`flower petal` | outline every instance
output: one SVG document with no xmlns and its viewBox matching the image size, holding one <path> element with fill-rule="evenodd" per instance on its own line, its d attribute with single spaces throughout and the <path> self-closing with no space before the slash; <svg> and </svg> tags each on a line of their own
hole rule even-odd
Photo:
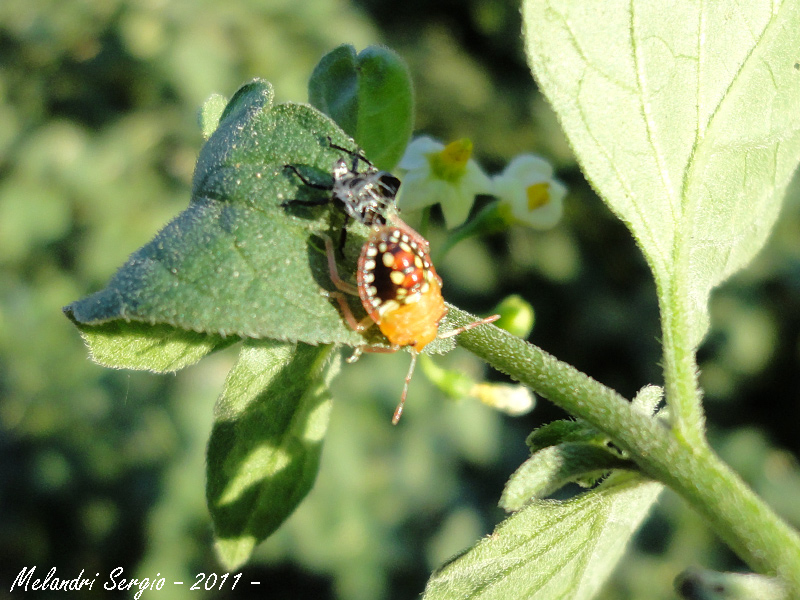
<svg viewBox="0 0 800 600">
<path fill-rule="evenodd" d="M 423 169 L 429 169 L 428 155 L 432 153 L 443 151 L 445 145 L 428 136 L 421 136 L 411 141 L 399 163 L 398 168 L 408 171 Z"/>
<path fill-rule="evenodd" d="M 540 229 L 552 228 L 560 219 L 563 212 L 563 201 L 567 191 L 565 186 L 559 181 L 553 178 L 553 168 L 546 160 L 534 155 L 524 154 L 516 157 L 509 163 L 504 171 L 493 178 L 494 192 L 502 204 L 509 208 L 514 219 L 521 224 Z"/>
</svg>

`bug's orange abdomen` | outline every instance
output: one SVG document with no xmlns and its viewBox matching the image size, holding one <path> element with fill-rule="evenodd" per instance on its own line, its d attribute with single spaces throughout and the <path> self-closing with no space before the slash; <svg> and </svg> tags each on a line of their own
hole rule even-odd
<svg viewBox="0 0 800 600">
<path fill-rule="evenodd" d="M 427 244 L 421 236 L 406 226 L 377 226 L 362 250 L 357 274 L 359 295 L 365 310 L 392 344 L 398 346 L 410 346 L 416 350 L 420 350 L 437 337 L 439 323 L 447 311 L 441 295 L 441 282 L 430 260 L 427 250 Z"/>
<path fill-rule="evenodd" d="M 378 324 L 381 331 L 391 343 L 401 346 L 410 346 L 416 350 L 420 350 L 437 337 L 439 323 L 446 314 L 447 310 L 442 297 L 438 281 L 434 278 L 430 285 L 428 292 L 420 295 L 418 301 L 403 304 L 384 314 Z"/>
</svg>

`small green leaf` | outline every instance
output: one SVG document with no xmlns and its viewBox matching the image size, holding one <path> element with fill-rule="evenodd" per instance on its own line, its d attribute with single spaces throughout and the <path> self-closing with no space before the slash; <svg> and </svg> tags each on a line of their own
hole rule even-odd
<svg viewBox="0 0 800 600">
<path fill-rule="evenodd" d="M 654 385 L 648 385 L 641 388 L 632 401 L 632 408 L 650 416 L 655 414 L 659 405 L 663 399 L 664 395 L 664 391 L 662 387 Z"/>
<path fill-rule="evenodd" d="M 536 452 L 544 448 L 557 445 L 561 443 L 570 442 L 604 444 L 609 440 L 608 436 L 602 433 L 582 420 L 557 420 L 536 429 L 527 437 L 526 442 L 532 453 Z"/>
<path fill-rule="evenodd" d="M 220 336 L 182 330 L 166 325 L 147 325 L 142 323 L 114 321 L 103 325 L 89 326 L 77 323 L 82 336 L 89 347 L 92 360 L 101 365 L 112 368 L 142 370 L 148 370 L 159 373 L 174 372 L 197 362 L 206 355 L 238 341 L 238 338 L 224 338 Z"/>
<path fill-rule="evenodd" d="M 358 54 L 351 45 L 342 45 L 333 50 L 320 60 L 309 81 L 309 100 L 311 104 L 334 119 L 345 132 L 356 140 L 366 154 L 379 168 L 389 170 L 396 166 L 403 154 L 411 136 L 413 125 L 413 89 L 407 67 L 401 58 L 394 52 L 384 47 L 370 46 Z"/>
<path fill-rule="evenodd" d="M 217 552 L 227 568 L 234 569 L 245 562 L 256 545 L 278 528 L 310 490 L 316 477 L 323 440 L 327 429 L 331 400 L 328 385 L 339 366 L 339 355 L 332 353 L 331 347 L 316 347 L 267 341 L 246 341 L 238 361 L 227 378 L 225 388 L 214 409 L 215 420 L 208 447 L 207 466 L 207 500 L 214 524 Z"/>
<path fill-rule="evenodd" d="M 357 56 L 355 48 L 350 45 L 341 45 L 323 56 L 315 68 L 309 80 L 308 93 L 310 103 L 318 109 L 329 116 L 349 135 L 355 139 L 358 131 L 358 87 Z"/>
<path fill-rule="evenodd" d="M 592 484 L 610 470 L 617 469 L 635 470 L 635 464 L 622 458 L 607 447 L 588 443 L 564 443 L 537 451 L 517 469 L 506 484 L 499 504 L 501 508 L 509 512 L 517 511 L 532 500 L 547 497 L 565 485 L 572 482 Z"/>
<path fill-rule="evenodd" d="M 663 486 L 630 474 L 616 474 L 594 489 L 566 501 L 535 501 L 501 523 L 493 533 L 434 573 L 427 585 L 424 598 L 428 600 L 458 598 L 462 599 L 503 600 L 522 598 L 529 600 L 550 600 L 554 598 L 572 598 L 590 600 L 598 591 L 622 555 L 628 540 L 648 513 Z"/>
<path fill-rule="evenodd" d="M 213 94 L 206 100 L 201 109 L 199 115 L 199 122 L 202 134 L 205 139 L 209 138 L 217 128 L 228 101 L 225 97 L 219 94 Z"/>
<path fill-rule="evenodd" d="M 304 175 L 323 184 L 331 182 L 331 167 L 342 152 L 330 147 L 329 138 L 337 144 L 356 149 L 330 119 L 306 105 L 285 104 L 272 107 L 272 89 L 267 82 L 255 81 L 241 88 L 227 105 L 216 130 L 201 151 L 195 172 L 191 204 L 146 245 L 134 253 L 103 290 L 66 307 L 67 314 L 79 324 L 98 325 L 114 321 L 169 325 L 186 330 L 219 335 L 320 343 L 364 344 L 365 338 L 347 327 L 336 301 L 321 294 L 323 289 L 333 290 L 323 242 L 319 234 L 337 236 L 345 215 L 333 205 L 314 207 L 281 204 L 290 199 L 325 199 L 327 192 L 307 187 L 286 165 L 299 165 Z M 367 230 L 360 223 L 351 223 L 340 275 L 353 280 L 357 255 Z M 368 342 L 381 340 L 374 327 Z M 354 311 L 361 311 L 359 301 L 353 301 Z"/>
<path fill-rule="evenodd" d="M 696 348 L 708 328 L 708 296 L 712 288 L 747 264 L 764 243 L 776 219 L 782 196 L 800 158 L 800 72 L 795 68 L 800 44 L 800 6 L 797 2 L 764 0 L 735 3 L 680 0 L 669 4 L 668 16 L 661 1 L 605 2 L 526 0 L 523 6 L 527 54 L 538 83 L 555 110 L 586 175 L 612 210 L 627 224 L 643 251 L 656 278 L 663 311 L 681 313 L 687 331 L 671 332 L 686 338 L 686 347 Z"/>
</svg>

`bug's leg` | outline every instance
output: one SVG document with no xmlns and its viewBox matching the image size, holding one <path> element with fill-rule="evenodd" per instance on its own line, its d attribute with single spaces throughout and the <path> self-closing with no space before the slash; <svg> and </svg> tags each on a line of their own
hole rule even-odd
<svg viewBox="0 0 800 600">
<path fill-rule="evenodd" d="M 288 164 L 284 166 L 284 169 L 288 169 L 295 173 L 296 176 L 302 181 L 304 185 L 317 189 L 329 191 L 332 189 L 332 185 L 321 184 L 310 180 L 305 177 L 299 170 L 295 165 Z M 330 199 L 326 199 L 325 202 L 331 201 Z"/>
<path fill-rule="evenodd" d="M 394 345 L 388 347 L 375 345 L 366 345 L 362 346 L 354 347 L 353 354 L 345 361 L 349 363 L 353 363 L 357 361 L 363 353 L 392 353 L 397 352 L 400 348 L 400 346 Z"/>
<path fill-rule="evenodd" d="M 356 332 L 361 333 L 365 331 L 374 324 L 374 322 L 371 317 L 367 316 L 361 320 L 357 320 L 350 307 L 346 299 L 344 294 L 337 292 L 326 292 L 324 293 L 329 297 L 335 298 L 339 304 L 342 313 L 349 326 Z"/>
<path fill-rule="evenodd" d="M 348 223 L 351 217 L 345 213 L 345 219 L 340 232 L 340 236 L 338 248 L 339 250 L 339 255 L 344 259 L 344 249 L 347 237 L 347 232 L 346 228 Z"/>
<path fill-rule="evenodd" d="M 343 315 L 349 326 L 354 330 L 360 333 L 374 325 L 374 320 L 368 315 L 361 320 L 357 320 L 352 311 L 344 295 L 347 294 L 357 296 L 359 295 L 357 286 L 349 283 L 340 278 L 336 264 L 333 243 L 330 237 L 320 234 L 325 243 L 328 264 L 331 281 L 340 292 L 332 292 L 324 291 L 325 295 L 335 298 L 338 302 Z"/>
<path fill-rule="evenodd" d="M 411 363 L 405 381 L 400 401 L 394 412 L 392 419 L 392 424 L 396 425 L 399 421 L 402 415 L 409 386 L 416 364 L 418 352 L 412 349 L 411 352 Z M 357 361 L 364 352 L 373 353 L 393 353 L 398 351 L 401 347 L 395 344 L 391 346 L 375 346 L 369 345 L 356 347 L 350 357 L 345 360 L 350 363 Z"/>
<path fill-rule="evenodd" d="M 345 281 L 339 276 L 336 264 L 335 254 L 331 238 L 321 233 L 320 235 L 324 241 L 325 245 L 330 277 L 331 281 L 338 290 L 347 294 L 359 296 L 358 287 Z M 341 299 L 339 304 L 345 299 Z"/>
<path fill-rule="evenodd" d="M 295 206 L 319 206 L 327 204 L 331 202 L 331 201 L 328 197 L 323 199 L 312 200 L 289 199 L 280 203 L 280 207 Z"/>
<path fill-rule="evenodd" d="M 352 355 L 345 360 L 349 364 L 355 363 L 360 357 L 363 352 L 363 348 L 359 346 L 354 348 Z"/>
<path fill-rule="evenodd" d="M 491 316 L 468 324 L 464 326 L 458 328 L 439 335 L 438 338 L 445 338 L 452 337 L 481 325 L 488 324 L 493 322 L 500 318 L 500 314 L 496 314 Z"/>
<path fill-rule="evenodd" d="M 409 369 L 405 379 L 400 401 L 394 412 L 392 419 L 392 424 L 397 425 L 403 413 L 406 398 L 409 386 L 416 364 L 418 352 L 412 349 L 411 352 L 411 361 Z"/>
<path fill-rule="evenodd" d="M 356 348 L 359 357 L 362 353 L 394 353 L 400 350 L 401 346 L 392 344 L 394 345 L 389 346 L 373 345 L 368 345 L 360 346 Z"/>
<path fill-rule="evenodd" d="M 285 200 L 280 203 L 280 206 L 284 207 L 291 206 L 319 206 L 329 204 L 333 199 L 329 196 L 321 198 L 309 200 L 291 199 Z M 330 191 L 332 187 L 316 183 L 306 179 L 294 165 L 285 165 L 283 169 L 288 169 L 294 172 L 299 179 L 307 186 L 316 189 Z"/>
</svg>

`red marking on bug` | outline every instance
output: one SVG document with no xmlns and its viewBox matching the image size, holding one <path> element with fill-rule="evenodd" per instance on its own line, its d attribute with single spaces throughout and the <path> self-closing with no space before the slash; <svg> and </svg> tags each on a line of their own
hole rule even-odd
<svg viewBox="0 0 800 600">
<path fill-rule="evenodd" d="M 335 294 L 348 325 L 360 333 L 375 323 L 391 344 L 390 348 L 370 346 L 357 348 L 351 360 L 355 360 L 362 351 L 381 352 L 394 352 L 403 347 L 410 347 L 412 359 L 399 403 L 393 416 L 392 423 L 396 425 L 402 414 L 409 384 L 414 370 L 418 353 L 434 339 L 454 336 L 480 325 L 490 323 L 499 318 L 497 314 L 443 334 L 439 334 L 439 324 L 448 312 L 441 293 L 442 282 L 430 259 L 428 242 L 397 216 L 392 216 L 390 224 L 374 226 L 370 236 L 362 248 L 357 267 L 357 286 L 346 283 L 338 276 L 332 244 L 329 238 L 325 238 L 331 280 L 340 291 L 359 296 L 368 317 L 361 321 L 356 320 L 343 295 Z"/>
</svg>

